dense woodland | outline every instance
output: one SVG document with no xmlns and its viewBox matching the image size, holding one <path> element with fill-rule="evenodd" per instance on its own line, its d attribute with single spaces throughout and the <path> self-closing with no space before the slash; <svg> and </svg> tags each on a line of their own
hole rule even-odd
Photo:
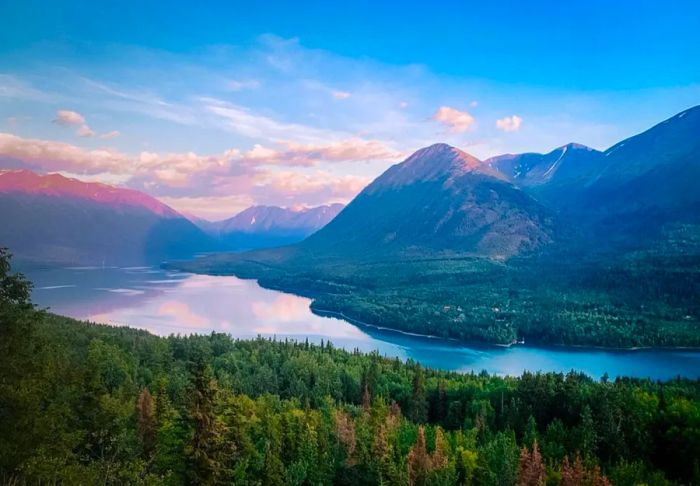
<svg viewBox="0 0 700 486">
<path fill-rule="evenodd" d="M 23 277 L 12 274 L 4 252 L 0 259 L 0 477 L 2 484 L 349 484 L 620 485 L 700 484 L 700 381 L 679 379 L 663 383 L 636 379 L 596 380 L 580 374 L 525 374 L 518 378 L 450 373 L 421 368 L 419 364 L 335 349 L 329 342 L 324 345 L 266 340 L 236 341 L 225 335 L 159 338 L 143 331 L 84 323 L 36 310 L 29 301 L 30 289 Z"/>
<path fill-rule="evenodd" d="M 174 268 L 211 274 L 231 274 L 245 278 L 256 278 L 262 286 L 295 293 L 313 298 L 312 310 L 337 312 L 356 322 L 468 341 L 507 344 L 524 339 L 527 343 L 598 346 L 620 348 L 643 347 L 700 347 L 700 244 L 700 226 L 678 225 L 654 246 L 612 253 L 593 253 L 593 246 L 561 249 L 555 247 L 541 254 L 502 261 L 454 254 L 437 255 L 421 258 L 348 260 L 340 258 L 325 259 L 301 255 L 286 259 L 269 252 L 258 252 L 255 257 L 245 254 L 225 254 L 173 264 Z"/>
</svg>

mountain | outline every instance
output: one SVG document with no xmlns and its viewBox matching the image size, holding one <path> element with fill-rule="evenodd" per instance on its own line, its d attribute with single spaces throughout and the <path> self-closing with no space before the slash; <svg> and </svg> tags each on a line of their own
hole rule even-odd
<svg viewBox="0 0 700 486">
<path fill-rule="evenodd" d="M 391 167 L 368 186 L 329 224 L 299 245 L 318 254 L 403 255 L 445 252 L 471 254 L 502 258 L 537 249 L 552 241 L 554 234 L 554 221 L 550 212 L 526 193 L 511 184 L 504 175 L 472 156 L 446 144 L 436 144 L 418 151 L 403 162 Z"/>
<path fill-rule="evenodd" d="M 301 209 L 272 206 L 252 206 L 226 220 L 214 222 L 198 219 L 191 219 L 206 232 L 214 237 L 224 246 L 231 249 L 247 249 L 271 247 L 297 243 L 324 226 L 330 221 L 343 209 L 344 205 L 338 203 Z"/>
<path fill-rule="evenodd" d="M 502 173 L 515 184 L 522 187 L 529 187 L 545 185 L 584 184 L 588 182 L 600 172 L 604 166 L 604 160 L 603 153 L 581 144 L 571 143 L 553 150 L 546 154 L 532 153 L 500 155 L 486 160 L 486 164 Z"/>
<path fill-rule="evenodd" d="M 195 252 L 215 249 L 213 240 L 181 214 L 150 196 L 138 191 L 113 187 L 105 184 L 84 182 L 57 174 L 41 175 L 28 170 L 0 170 L 0 245 L 8 247 L 19 258 L 77 264 L 133 264 L 157 262 L 163 259 L 192 257 Z"/>
</svg>

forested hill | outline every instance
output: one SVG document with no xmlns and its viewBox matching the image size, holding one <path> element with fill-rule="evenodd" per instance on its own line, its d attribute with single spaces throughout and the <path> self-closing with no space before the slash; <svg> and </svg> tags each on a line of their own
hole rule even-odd
<svg viewBox="0 0 700 486">
<path fill-rule="evenodd" d="M 244 484 L 256 485 L 349 484 L 445 485 L 449 484 L 518 485 L 631 485 L 700 484 L 700 382 L 680 379 L 663 383 L 626 379 L 596 381 L 580 374 L 526 374 L 518 378 L 441 372 L 373 355 L 344 352 L 330 346 L 265 340 L 235 341 L 225 335 L 159 338 L 143 331 L 90 324 L 34 310 L 28 300 L 29 288 L 23 278 L 11 274 L 5 253 L 0 252 L 0 479 L 3 484 Z"/>
</svg>

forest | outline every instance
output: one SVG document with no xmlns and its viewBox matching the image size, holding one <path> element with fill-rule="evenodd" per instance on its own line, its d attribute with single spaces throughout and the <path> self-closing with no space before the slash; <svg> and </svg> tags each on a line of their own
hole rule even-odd
<svg viewBox="0 0 700 486">
<path fill-rule="evenodd" d="M 170 264 L 172 268 L 208 274 L 220 274 L 257 279 L 261 286 L 314 298 L 312 309 L 320 313 L 337 312 L 356 322 L 472 342 L 508 344 L 518 341 L 541 344 L 597 346 L 615 348 L 658 347 L 700 347 L 700 255 L 697 242 L 688 245 L 689 234 L 700 241 L 696 228 L 675 232 L 683 237 L 671 238 L 647 250 L 612 254 L 593 252 L 589 247 L 560 249 L 554 248 L 539 255 L 521 257 L 503 261 L 455 254 L 435 255 L 421 258 L 348 260 L 340 258 L 324 259 L 301 255 L 286 259 L 273 252 L 262 251 L 255 254 L 225 254 Z"/>
<path fill-rule="evenodd" d="M 581 374 L 526 373 L 517 378 L 426 370 L 417 363 L 336 349 L 331 345 L 264 339 L 239 341 L 222 334 L 158 337 L 141 330 L 81 322 L 37 309 L 30 303 L 31 286 L 22 275 L 12 274 L 7 253 L 1 252 L 0 263 L 0 480 L 4 484 L 224 484 L 277 485 L 365 484 L 420 485 L 639 485 L 700 484 L 700 381 L 680 378 L 665 382 L 625 378 L 596 380 Z"/>
</svg>

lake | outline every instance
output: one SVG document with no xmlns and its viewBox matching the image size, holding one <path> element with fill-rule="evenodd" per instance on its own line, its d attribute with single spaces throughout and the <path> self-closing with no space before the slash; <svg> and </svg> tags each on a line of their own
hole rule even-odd
<svg viewBox="0 0 700 486">
<path fill-rule="evenodd" d="M 35 303 L 56 313 L 101 323 L 142 328 L 159 335 L 223 332 L 239 338 L 253 338 L 259 335 L 281 339 L 290 338 L 318 343 L 330 340 L 336 347 L 367 352 L 376 351 L 385 356 L 419 361 L 424 366 L 462 372 L 487 372 L 500 375 L 520 375 L 524 370 L 565 372 L 575 369 L 598 379 L 606 373 L 610 376 L 632 376 L 665 379 L 680 375 L 693 378 L 700 377 L 700 352 L 676 350 L 607 351 L 590 349 L 518 345 L 509 348 L 471 345 L 434 338 L 410 336 L 393 331 L 356 326 L 340 319 L 315 315 L 309 310 L 310 299 L 261 288 L 253 281 L 229 277 L 186 274 L 149 267 L 108 268 L 92 267 L 48 268 L 50 267 L 19 267 L 35 284 L 33 299 Z"/>
</svg>

